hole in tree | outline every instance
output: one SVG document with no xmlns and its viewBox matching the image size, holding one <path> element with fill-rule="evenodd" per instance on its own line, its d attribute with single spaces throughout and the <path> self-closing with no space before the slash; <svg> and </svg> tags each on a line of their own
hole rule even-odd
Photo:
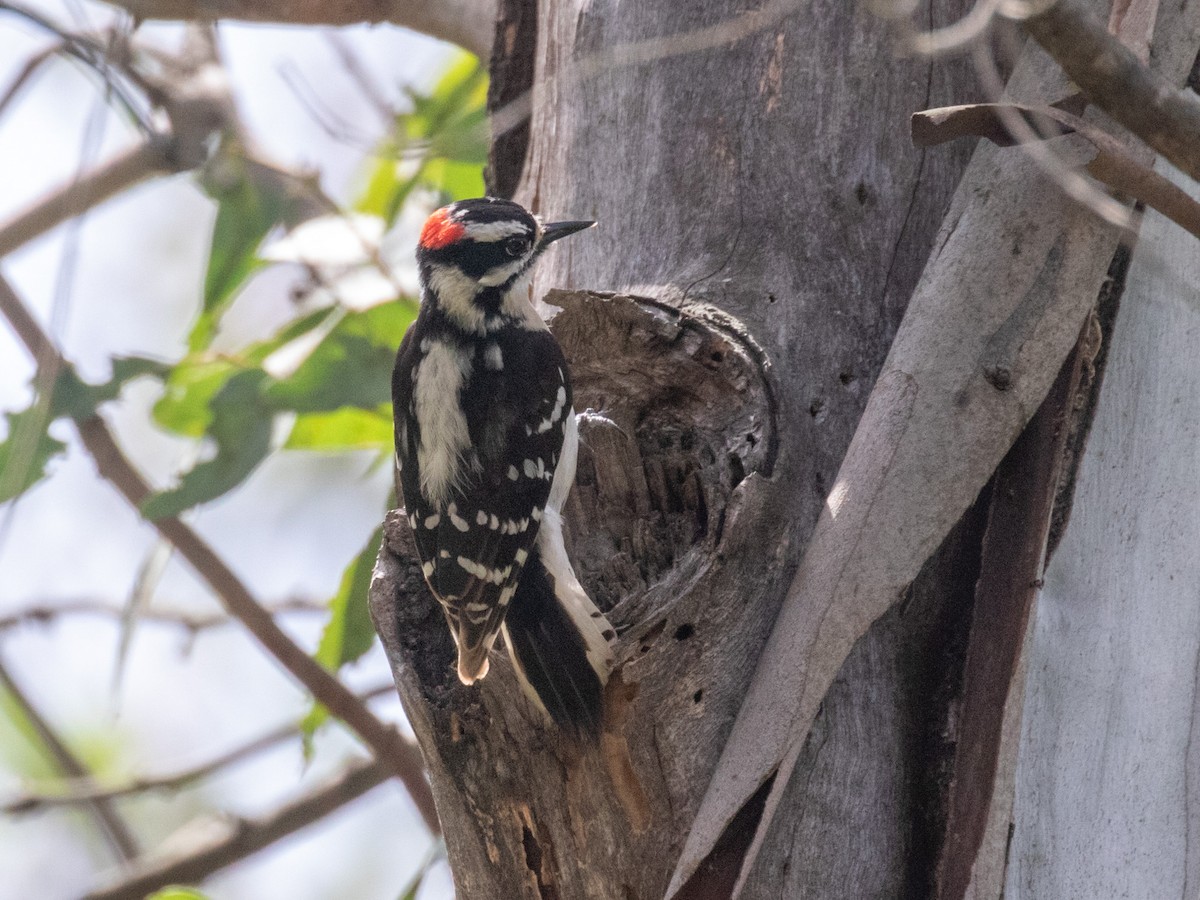
<svg viewBox="0 0 1200 900">
<path fill-rule="evenodd" d="M 677 628 L 674 634 L 674 638 L 678 641 L 683 641 L 688 639 L 694 635 L 695 629 L 693 625 L 689 623 L 685 623 Z"/>
</svg>

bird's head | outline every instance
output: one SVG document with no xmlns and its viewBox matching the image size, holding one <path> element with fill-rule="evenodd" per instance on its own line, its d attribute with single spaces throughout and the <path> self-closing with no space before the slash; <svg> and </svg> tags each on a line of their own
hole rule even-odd
<svg viewBox="0 0 1200 900">
<path fill-rule="evenodd" d="M 527 298 L 527 277 L 536 258 L 554 241 L 596 224 L 590 221 L 568 221 L 544 224 L 518 204 L 495 198 L 463 200 L 434 211 L 422 228 L 417 251 L 424 302 L 436 304 L 452 323 L 466 331 L 485 333 L 503 325 L 506 320 L 526 318 L 532 311 Z"/>
</svg>

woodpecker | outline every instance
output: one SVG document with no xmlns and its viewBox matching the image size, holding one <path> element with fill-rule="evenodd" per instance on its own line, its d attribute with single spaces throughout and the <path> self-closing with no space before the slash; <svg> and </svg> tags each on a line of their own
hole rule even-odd
<svg viewBox="0 0 1200 900">
<path fill-rule="evenodd" d="M 517 203 L 494 198 L 460 201 L 435 211 L 424 224 L 416 252 L 422 296 L 419 315 L 400 345 L 392 380 L 398 491 L 402 494 L 428 586 L 442 610 L 457 647 L 457 675 L 468 686 L 488 675 L 489 653 L 500 633 L 525 692 L 559 727 L 581 734 L 598 735 L 602 721 L 602 695 L 612 663 L 613 629 L 580 585 L 564 548 L 561 512 L 574 478 L 578 439 L 569 372 L 563 353 L 530 301 L 530 268 L 551 243 L 596 224 L 590 221 L 541 222 Z"/>
</svg>

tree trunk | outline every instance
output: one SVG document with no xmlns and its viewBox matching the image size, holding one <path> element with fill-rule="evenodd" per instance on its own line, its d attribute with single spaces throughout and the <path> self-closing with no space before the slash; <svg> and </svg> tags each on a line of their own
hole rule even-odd
<svg viewBox="0 0 1200 900">
<path fill-rule="evenodd" d="M 499 655 L 486 682 L 466 689 L 453 676 L 451 640 L 420 576 L 403 518 L 392 515 L 371 602 L 410 720 L 426 756 L 460 900 L 658 900 L 663 894 L 765 642 L 969 156 L 968 143 L 923 152 L 907 143 L 907 117 L 916 110 L 978 99 L 964 63 L 897 58 L 887 27 L 857 4 L 822 0 L 739 15 L 719 2 L 575 0 L 541 4 L 536 16 L 536 52 L 529 58 L 532 3 L 502 2 L 492 99 L 499 105 L 521 96 L 519 78 L 532 76 L 533 113 L 527 142 L 507 135 L 496 144 L 490 175 L 495 186 L 517 184 L 516 199 L 549 216 L 596 218 L 601 227 L 548 255 L 535 288 L 561 309 L 552 325 L 572 365 L 583 450 L 567 520 L 581 581 L 618 627 L 617 667 L 606 697 L 608 720 L 599 747 L 567 743 L 536 720 Z M 958 706 L 991 499 L 986 489 L 898 603 L 859 641 L 827 695 L 742 896 L 753 898 L 917 897 L 931 893 L 947 822 Z M 753 802 L 712 858 L 704 896 L 729 896 L 728 861 L 743 850 L 757 814 Z M 1002 786 L 987 818 L 981 858 L 1001 872 L 1008 819 Z M 1009 696 L 998 780 L 1011 775 L 1020 697 Z M 934 0 L 933 25 L 955 20 L 973 5 L 967 0 Z M 1010 645 L 1015 684 L 1023 671 L 1020 626 Z M 975 882 L 976 897 L 998 896 Z"/>
</svg>

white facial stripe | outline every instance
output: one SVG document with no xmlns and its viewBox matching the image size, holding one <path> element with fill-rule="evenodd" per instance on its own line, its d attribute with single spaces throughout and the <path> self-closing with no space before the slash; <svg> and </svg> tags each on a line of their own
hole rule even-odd
<svg viewBox="0 0 1200 900">
<path fill-rule="evenodd" d="M 487 287 L 497 286 L 506 282 L 520 271 L 525 262 L 524 258 L 515 260 L 507 265 L 491 269 L 479 279 L 479 285 Z"/>
<path fill-rule="evenodd" d="M 480 223 L 466 223 L 465 237 L 480 242 L 493 242 L 514 236 L 530 236 L 530 229 L 522 223 L 509 220 Z"/>
</svg>

